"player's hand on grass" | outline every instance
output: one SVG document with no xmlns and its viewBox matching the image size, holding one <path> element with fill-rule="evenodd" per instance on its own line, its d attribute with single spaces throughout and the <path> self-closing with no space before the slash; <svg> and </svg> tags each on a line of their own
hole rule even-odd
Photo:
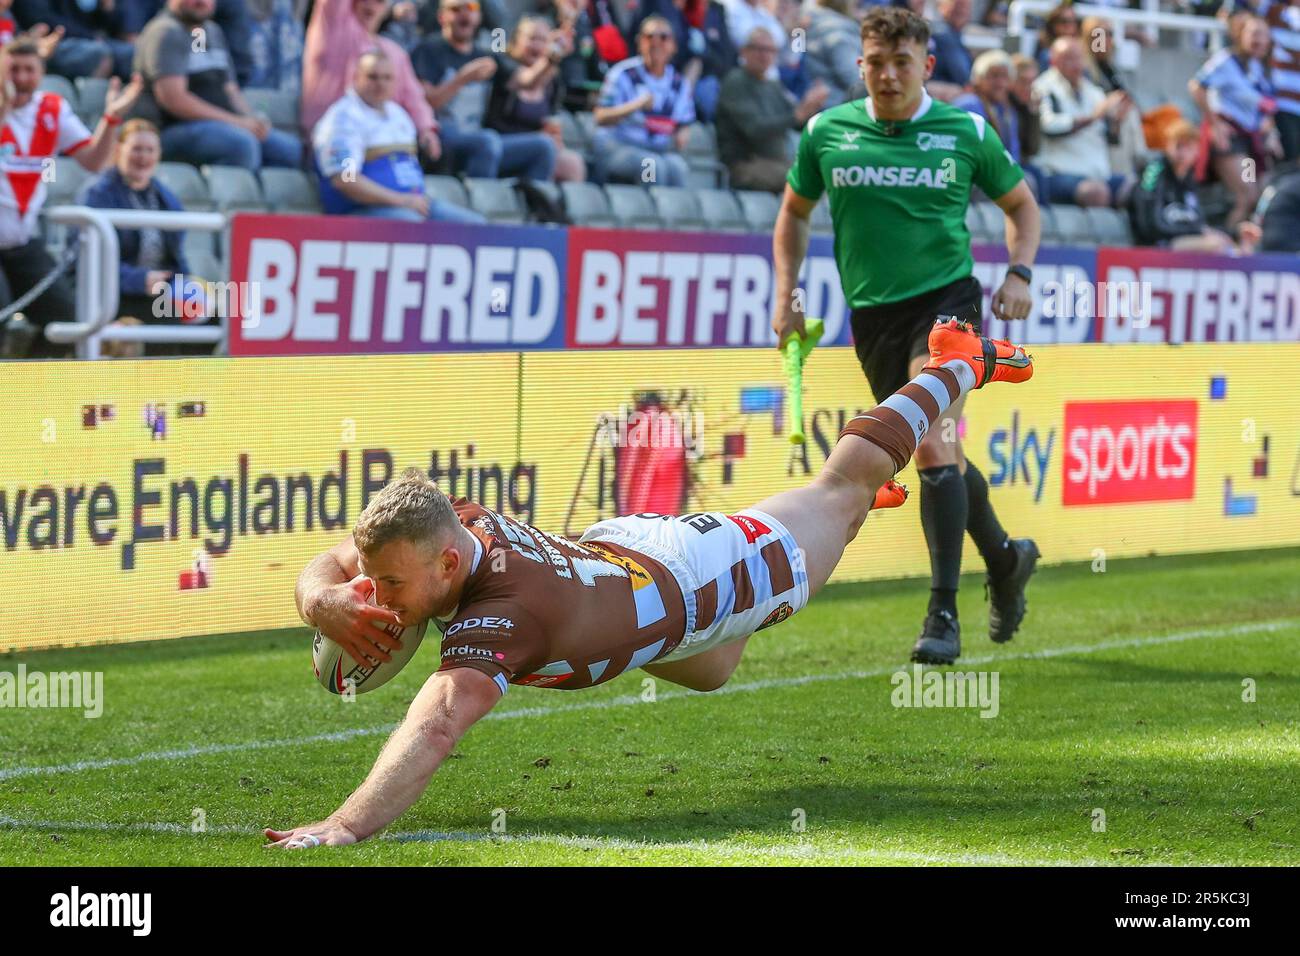
<svg viewBox="0 0 1300 956">
<path fill-rule="evenodd" d="M 385 630 L 386 626 L 400 626 L 397 614 L 390 610 L 368 603 L 372 585 L 363 575 L 325 590 L 312 615 L 312 621 L 324 636 L 338 644 L 359 664 L 367 666 L 375 660 L 386 662 L 391 660 L 390 650 L 401 650 L 401 643 Z"/>
<path fill-rule="evenodd" d="M 1015 321 L 1027 318 L 1032 304 L 1032 294 L 1028 283 L 1018 275 L 1007 273 L 1001 286 L 997 289 L 992 298 L 992 312 L 998 319 L 1006 321 Z"/>
<path fill-rule="evenodd" d="M 342 846 L 354 844 L 359 840 L 358 836 L 341 823 L 329 819 L 282 832 L 268 827 L 264 829 L 264 835 L 269 842 L 264 844 L 264 848 L 307 849 L 323 846 Z"/>
</svg>

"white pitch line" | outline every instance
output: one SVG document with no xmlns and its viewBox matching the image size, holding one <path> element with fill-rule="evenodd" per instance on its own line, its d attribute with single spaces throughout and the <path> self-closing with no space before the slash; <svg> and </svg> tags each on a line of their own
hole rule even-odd
<svg viewBox="0 0 1300 956">
<path fill-rule="evenodd" d="M 846 846 L 820 847 L 810 842 L 799 841 L 793 846 L 753 846 L 728 842 L 692 841 L 641 841 L 618 837 L 569 835 L 540 833 L 499 834 L 421 830 L 383 834 L 375 839 L 398 843 L 464 843 L 531 844 L 623 852 L 695 852 L 712 856 L 723 862 L 746 862 L 755 858 L 792 861 L 857 863 L 890 862 L 961 865 L 1101 866 L 1107 861 L 1093 860 L 1051 859 L 992 854 L 934 854 L 907 850 L 869 849 Z M 180 823 L 160 822 L 111 823 L 107 822 L 28 820 L 0 815 L 0 829 L 33 830 L 54 832 L 123 833 L 167 834 L 196 837 L 211 835 L 250 837 L 263 837 L 263 829 L 236 825 L 210 825 L 200 832 Z"/>
<path fill-rule="evenodd" d="M 58 765 L 31 766 L 0 769 L 0 781 L 31 776 L 46 776 L 135 765 L 153 761 L 168 761 L 246 751 L 300 746 L 391 733 L 396 723 L 292 738 L 196 746 L 143 753 L 127 757 L 87 760 Z M 1051 658 L 1095 653 L 1110 650 L 1149 647 L 1200 639 L 1216 639 L 1280 631 L 1300 625 L 1300 619 L 1286 618 L 1220 628 L 1209 628 L 1164 635 L 1112 640 L 1089 644 L 1070 645 L 1009 654 L 993 654 L 961 658 L 958 668 L 1007 661 Z M 656 701 L 745 693 L 832 681 L 857 680 L 891 674 L 910 665 L 896 664 L 874 669 L 767 679 L 727 685 L 708 693 L 685 690 L 670 690 L 656 695 Z M 639 695 L 621 695 L 615 697 L 548 707 L 531 707 L 489 712 L 483 720 L 500 720 L 640 705 L 644 703 Z"/>
</svg>

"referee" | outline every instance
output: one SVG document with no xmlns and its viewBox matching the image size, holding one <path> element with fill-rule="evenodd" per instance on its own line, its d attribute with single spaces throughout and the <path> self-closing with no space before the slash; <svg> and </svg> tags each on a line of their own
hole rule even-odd
<svg viewBox="0 0 1300 956">
<path fill-rule="evenodd" d="M 856 352 L 876 399 L 882 402 L 917 374 L 927 358 L 927 335 L 936 320 L 955 317 L 981 326 L 982 289 L 975 277 L 965 216 L 973 186 L 994 199 L 1004 212 L 1010 265 L 1005 280 L 992 297 L 992 311 L 999 319 L 1024 320 L 1031 306 L 1030 270 L 1040 239 L 1039 210 L 1021 170 L 985 118 L 932 99 L 923 88 L 936 63 L 928 53 L 929 26 L 906 8 L 877 6 L 863 19 L 860 71 L 870 98 L 849 101 L 813 116 L 804 128 L 773 235 L 776 293 L 773 326 L 780 343 L 805 325 L 795 299 L 798 274 L 807 251 L 810 214 L 822 194 L 828 191 L 838 271 L 849 307 Z M 921 479 L 920 512 L 931 560 L 932 590 L 927 614 L 911 660 L 950 665 L 961 653 L 956 599 L 964 534 L 969 531 L 987 565 L 991 639 L 1010 641 L 1025 615 L 1025 587 L 1040 554 L 1032 539 L 1009 539 L 991 507 L 986 479 L 965 457 L 954 428 L 965 403 L 957 401 L 918 444 L 915 459 Z"/>
</svg>

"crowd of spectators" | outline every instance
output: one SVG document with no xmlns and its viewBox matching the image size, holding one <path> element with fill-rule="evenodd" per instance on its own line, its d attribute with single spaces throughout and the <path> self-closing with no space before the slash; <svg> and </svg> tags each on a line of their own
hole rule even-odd
<svg viewBox="0 0 1300 956">
<path fill-rule="evenodd" d="M 860 17 L 875 2 L 901 3 L 932 17 L 930 95 L 983 116 L 1022 165 L 1041 204 L 1104 205 L 1129 212 L 1137 242 L 1232 252 L 1268 247 L 1257 221 L 1265 198 L 1276 213 L 1294 208 L 1300 140 L 1300 0 L 1179 0 L 1168 7 L 1227 18 L 1229 45 L 1206 59 L 1187 85 L 1201 116 L 1180 115 L 1174 106 L 1143 115 L 1116 54 L 1124 31 L 1065 2 L 1045 15 L 1034 56 L 1002 52 L 1007 4 L 1001 0 L 518 0 L 240 0 L 0 0 L 0 43 L 14 42 L 2 68 L 12 87 L 0 109 L 22 160 L 65 153 L 100 176 L 84 193 L 93 205 L 166 210 L 180 203 L 152 174 L 159 161 L 242 167 L 255 175 L 267 167 L 296 168 L 316 177 L 326 213 L 479 222 L 479 215 L 425 195 L 424 175 L 686 185 L 693 174 L 686 155 L 695 125 L 711 123 L 726 186 L 781 192 L 789 163 L 788 142 L 819 111 L 865 95 L 858 71 Z M 0 301 L 20 296 L 50 265 L 31 229 L 45 193 L 9 155 L 0 194 Z M 123 234 L 123 313 L 144 322 L 143 303 L 186 269 L 179 234 L 143 230 Z M 92 134 L 65 104 L 35 91 L 44 70 L 64 77 L 112 79 L 104 116 Z M 300 130 L 277 129 L 244 93 L 261 87 L 299 98 Z M 1198 189 L 1218 181 L 1231 196 L 1225 222 L 1212 229 L 1197 204 Z M 566 146 L 560 111 L 586 115 L 590 146 L 586 156 Z M 69 285 L 56 282 L 33 313 L 68 318 Z M 56 115 L 54 137 L 37 133 L 38 116 Z"/>
</svg>

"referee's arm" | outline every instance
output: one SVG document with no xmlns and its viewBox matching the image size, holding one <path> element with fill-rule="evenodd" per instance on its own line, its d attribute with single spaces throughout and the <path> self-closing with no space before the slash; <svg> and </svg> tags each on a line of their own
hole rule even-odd
<svg viewBox="0 0 1300 956">
<path fill-rule="evenodd" d="M 1006 217 L 1006 241 L 1010 264 L 1032 265 L 1039 247 L 1041 234 L 1041 220 L 1039 208 L 1026 181 L 1022 179 L 1018 184 L 995 201 Z M 991 307 L 994 315 L 1001 320 L 1020 320 L 1028 316 L 1033 300 L 1027 281 L 1009 272 L 992 298 Z"/>
<path fill-rule="evenodd" d="M 807 252 L 810 232 L 810 218 L 817 202 L 800 195 L 787 183 L 774 229 L 773 255 L 776 289 L 773 301 L 774 311 L 772 326 L 777 336 L 779 348 L 791 334 L 804 334 L 804 311 L 801 304 L 797 309 L 794 296 L 801 267 Z"/>
</svg>

